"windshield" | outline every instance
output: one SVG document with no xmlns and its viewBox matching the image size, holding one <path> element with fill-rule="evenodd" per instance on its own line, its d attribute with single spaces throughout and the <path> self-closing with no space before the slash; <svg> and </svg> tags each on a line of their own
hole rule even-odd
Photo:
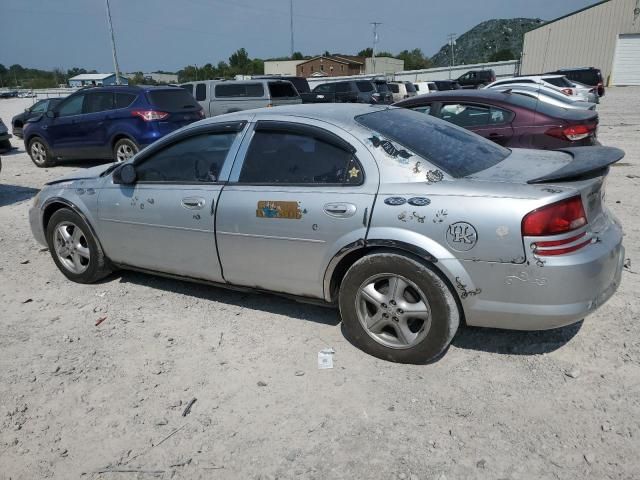
<svg viewBox="0 0 640 480">
<path fill-rule="evenodd" d="M 398 143 L 441 169 L 452 176 L 457 178 L 464 177 L 489 168 L 497 164 L 510 155 L 510 150 L 500 146 L 476 134 L 431 116 L 405 109 L 391 108 L 357 116 L 355 119 L 358 123 L 387 138 Z"/>
</svg>

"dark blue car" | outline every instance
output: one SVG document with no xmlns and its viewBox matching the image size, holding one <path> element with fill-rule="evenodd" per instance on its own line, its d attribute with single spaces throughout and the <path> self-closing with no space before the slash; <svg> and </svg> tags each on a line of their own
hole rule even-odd
<svg viewBox="0 0 640 480">
<path fill-rule="evenodd" d="M 26 148 L 34 163 L 39 167 L 51 167 L 60 159 L 109 159 L 124 161 L 149 144 L 171 132 L 204 117 L 203 109 L 186 90 L 176 87 L 127 86 L 85 88 L 69 96 L 53 109 L 31 119 L 25 124 L 23 133 Z"/>
</svg>

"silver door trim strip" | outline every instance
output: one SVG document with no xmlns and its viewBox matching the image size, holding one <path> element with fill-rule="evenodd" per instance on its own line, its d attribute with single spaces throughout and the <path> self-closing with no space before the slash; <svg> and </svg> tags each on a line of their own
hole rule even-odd
<svg viewBox="0 0 640 480">
<path fill-rule="evenodd" d="M 217 232 L 221 235 L 237 236 L 255 238 L 261 238 L 279 240 L 293 241 L 297 241 L 313 243 L 325 243 L 325 241 L 316 239 L 300 238 L 290 237 L 272 236 L 266 235 L 252 234 L 233 232 Z"/>
<path fill-rule="evenodd" d="M 200 229 L 185 227 L 173 226 L 157 224 L 150 224 L 141 222 L 137 222 L 127 221 L 105 218 L 101 218 L 100 221 L 124 224 L 143 226 L 150 227 L 162 228 L 179 230 L 188 231 L 192 231 L 206 233 L 214 233 L 212 229 L 209 230 L 205 229 Z"/>
</svg>

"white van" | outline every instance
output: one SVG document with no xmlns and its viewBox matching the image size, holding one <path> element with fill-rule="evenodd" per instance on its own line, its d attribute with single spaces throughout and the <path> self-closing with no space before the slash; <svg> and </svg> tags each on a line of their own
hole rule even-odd
<svg viewBox="0 0 640 480">
<path fill-rule="evenodd" d="M 258 108 L 269 107 L 302 103 L 301 97 L 291 82 L 283 80 L 254 79 L 242 81 L 208 80 L 184 83 L 179 86 L 190 92 L 203 108 L 206 116 L 210 117 L 233 112 Z"/>
</svg>

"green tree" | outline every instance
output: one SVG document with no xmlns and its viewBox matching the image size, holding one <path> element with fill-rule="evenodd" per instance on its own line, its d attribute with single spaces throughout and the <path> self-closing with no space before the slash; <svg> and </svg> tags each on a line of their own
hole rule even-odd
<svg viewBox="0 0 640 480">
<path fill-rule="evenodd" d="M 145 80 L 143 73 L 144 72 L 136 72 L 133 76 L 128 78 L 128 81 L 129 85 L 135 85 L 148 84 L 149 82 Z"/>
<path fill-rule="evenodd" d="M 516 57 L 513 52 L 509 49 L 503 49 L 494 53 L 489 57 L 488 61 L 492 62 L 497 61 L 503 61 L 515 59 Z"/>
<path fill-rule="evenodd" d="M 404 70 L 415 70 L 428 68 L 432 66 L 432 64 L 428 57 L 424 55 L 421 49 L 417 48 L 410 51 L 408 50 L 404 50 L 395 57 L 404 61 Z"/>
<path fill-rule="evenodd" d="M 251 61 L 247 52 L 244 48 L 240 48 L 229 57 L 229 66 L 233 69 L 240 73 L 244 73 L 249 67 Z"/>
<path fill-rule="evenodd" d="M 304 55 L 300 52 L 294 52 L 292 56 L 291 55 L 291 60 L 302 60 L 304 59 Z"/>
<path fill-rule="evenodd" d="M 68 70 L 67 71 L 67 75 L 69 78 L 82 74 L 86 74 L 87 70 L 83 68 L 74 67 Z"/>
</svg>

